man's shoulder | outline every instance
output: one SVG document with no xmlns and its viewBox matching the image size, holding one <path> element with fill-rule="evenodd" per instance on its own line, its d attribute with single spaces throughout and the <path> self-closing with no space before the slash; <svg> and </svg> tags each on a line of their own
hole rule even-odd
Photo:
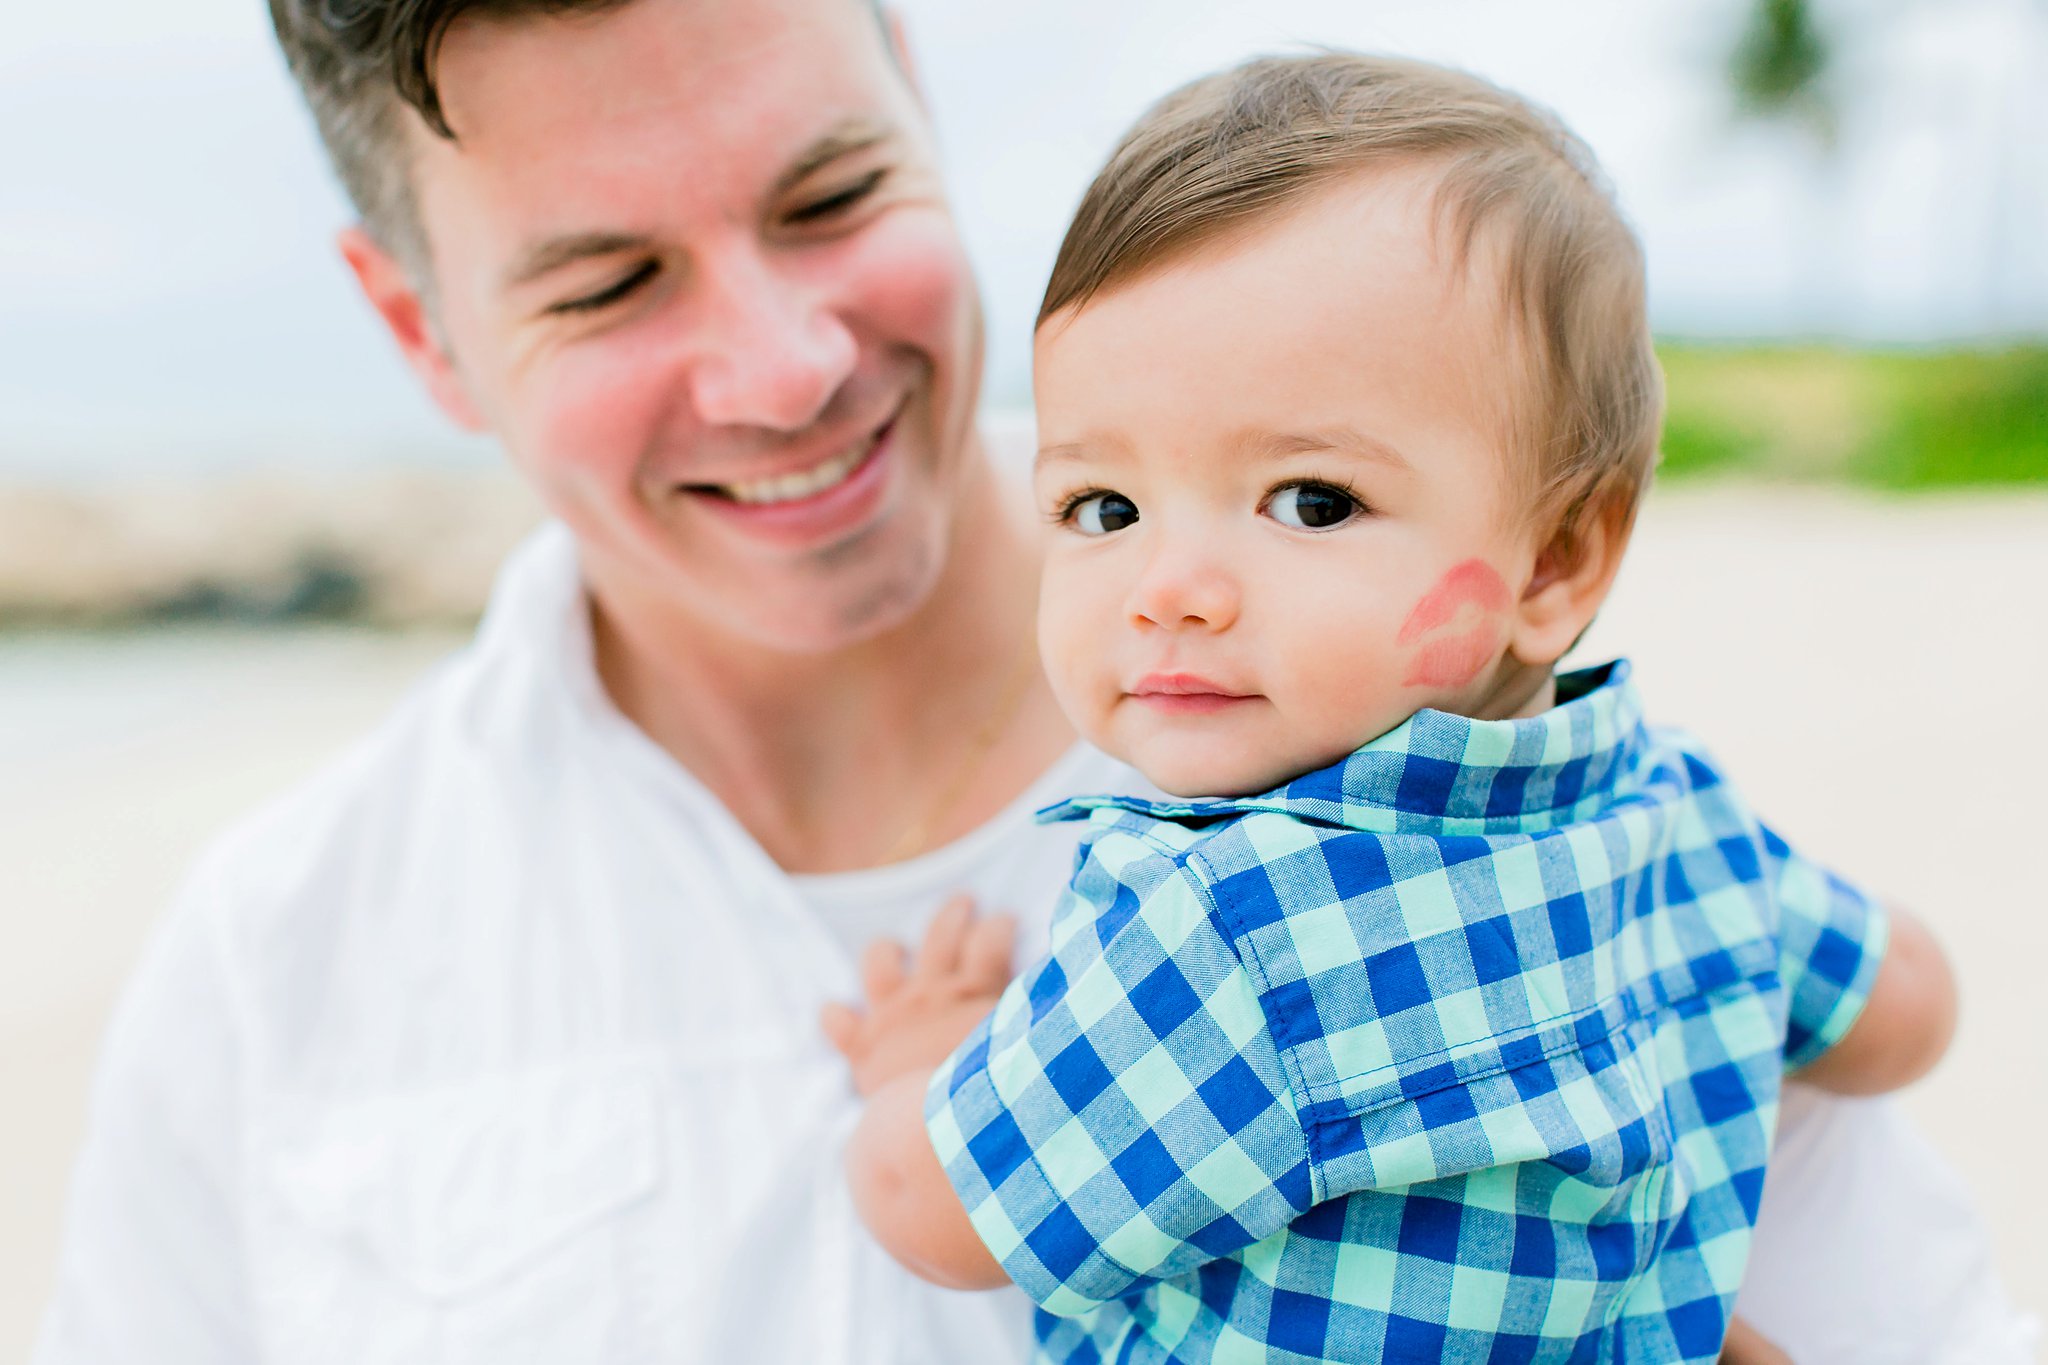
<svg viewBox="0 0 2048 1365">
<path fill-rule="evenodd" d="M 503 662 L 471 647 L 436 666 L 410 688 L 386 717 L 310 774 L 233 821 L 208 844 L 195 865 L 191 896 L 232 932 L 260 935 L 282 923 L 320 917 L 366 890 L 365 880 L 396 873 L 419 849 L 453 833 L 449 825 L 469 808 L 481 821 L 520 784 L 530 780 L 506 751 L 513 731 L 523 729 L 539 768 L 546 766 L 547 734 L 527 719 L 537 710 L 512 695 L 524 684 Z"/>
<path fill-rule="evenodd" d="M 452 824 L 472 814 L 479 821 L 526 789 L 545 788 L 562 767 L 575 720 L 562 676 L 545 655 L 566 645 L 553 637 L 557 598 L 576 590 L 573 552 L 560 528 L 549 526 L 515 551 L 501 571 L 489 611 L 475 638 L 413 683 L 383 720 L 307 776 L 230 824 L 201 855 L 198 877 L 239 915 L 301 913 L 335 901 L 336 893 L 402 864 L 408 851 L 448 839 Z"/>
</svg>

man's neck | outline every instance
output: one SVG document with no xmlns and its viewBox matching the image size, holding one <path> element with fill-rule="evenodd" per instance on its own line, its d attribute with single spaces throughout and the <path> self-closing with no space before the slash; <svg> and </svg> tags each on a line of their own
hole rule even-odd
<svg viewBox="0 0 2048 1365">
<path fill-rule="evenodd" d="M 823 654 L 794 653 L 733 636 L 709 636 L 701 622 L 686 632 L 593 605 L 598 671 L 619 709 L 704 783 L 780 865 L 795 873 L 852 870 L 924 851 L 983 824 L 1040 776 L 1073 739 L 1038 671 L 1033 640 L 1038 559 L 1021 498 L 1007 496 L 992 471 L 983 471 L 962 502 L 946 566 L 925 602 L 901 625 L 845 649 Z"/>
</svg>

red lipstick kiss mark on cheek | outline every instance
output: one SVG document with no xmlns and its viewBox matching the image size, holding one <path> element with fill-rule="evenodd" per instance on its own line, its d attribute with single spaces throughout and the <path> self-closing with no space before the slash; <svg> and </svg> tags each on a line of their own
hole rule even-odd
<svg viewBox="0 0 2048 1365">
<path fill-rule="evenodd" d="M 1495 618 L 1509 609 L 1512 597 L 1506 583 L 1492 567 L 1476 557 L 1454 566 L 1420 599 L 1396 637 L 1400 646 L 1421 645 L 1403 685 L 1453 689 L 1470 683 L 1490 662 L 1500 640 Z"/>
<path fill-rule="evenodd" d="M 1426 642 L 1412 661 L 1404 686 L 1455 689 L 1468 685 L 1492 660 L 1499 644 L 1498 632 L 1489 627 L 1451 638 Z"/>
</svg>

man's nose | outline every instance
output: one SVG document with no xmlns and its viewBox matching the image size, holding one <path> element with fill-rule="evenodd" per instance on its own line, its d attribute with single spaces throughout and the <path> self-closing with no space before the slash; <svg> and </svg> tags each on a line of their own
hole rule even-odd
<svg viewBox="0 0 2048 1365">
<path fill-rule="evenodd" d="M 1138 625 L 1174 630 L 1224 630 L 1236 622 L 1241 596 L 1237 582 L 1214 548 L 1188 543 L 1159 544 L 1148 555 L 1126 605 L 1129 618 Z"/>
<path fill-rule="evenodd" d="M 735 251 L 704 264 L 689 377 L 690 394 L 699 420 L 714 426 L 752 426 L 784 431 L 798 431 L 816 421 L 857 365 L 858 345 L 851 331 L 814 289 L 779 272 L 755 251 Z"/>
</svg>

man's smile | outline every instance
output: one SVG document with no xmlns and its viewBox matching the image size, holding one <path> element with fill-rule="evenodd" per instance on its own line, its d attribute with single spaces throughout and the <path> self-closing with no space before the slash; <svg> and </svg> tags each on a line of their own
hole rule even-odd
<svg viewBox="0 0 2048 1365">
<path fill-rule="evenodd" d="M 724 499 L 741 505 L 768 506 L 795 503 L 819 496 L 851 479 L 877 453 L 897 420 L 894 414 L 881 426 L 822 459 L 794 468 L 732 482 L 686 484 L 683 491 Z"/>
<path fill-rule="evenodd" d="M 683 484 L 676 489 L 694 507 L 757 547 L 805 550 L 840 543 L 872 526 L 885 512 L 895 480 L 893 473 L 903 462 L 898 456 L 904 427 L 900 409 L 876 430 L 807 464 L 730 482 Z"/>
</svg>

